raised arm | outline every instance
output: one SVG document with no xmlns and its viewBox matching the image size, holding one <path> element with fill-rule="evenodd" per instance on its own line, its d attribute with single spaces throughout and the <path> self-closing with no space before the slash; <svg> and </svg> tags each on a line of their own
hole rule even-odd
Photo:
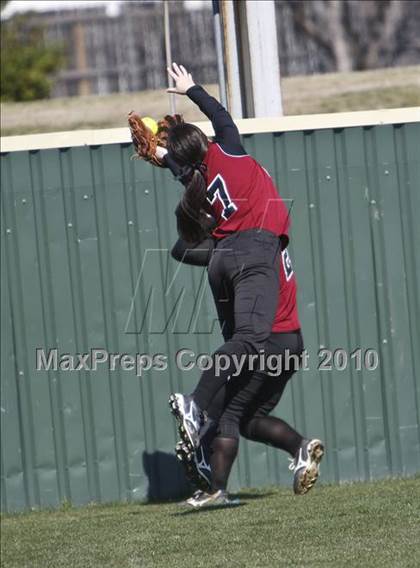
<svg viewBox="0 0 420 568">
<path fill-rule="evenodd" d="M 186 94 L 200 109 L 210 120 L 215 132 L 215 142 L 219 143 L 227 152 L 239 155 L 246 153 L 241 143 L 239 132 L 232 118 L 228 112 L 215 98 L 208 94 L 202 86 L 195 84 L 190 73 L 182 66 L 173 63 L 173 69 L 168 67 L 168 72 L 175 81 L 176 87 L 166 91 L 178 94 Z"/>
</svg>

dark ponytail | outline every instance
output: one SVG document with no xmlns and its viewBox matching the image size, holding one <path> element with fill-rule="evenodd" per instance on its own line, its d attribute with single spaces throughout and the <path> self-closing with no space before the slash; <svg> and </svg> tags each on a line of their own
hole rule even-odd
<svg viewBox="0 0 420 568">
<path fill-rule="evenodd" d="M 208 209 L 206 197 L 206 182 L 202 172 L 198 169 L 194 169 L 188 180 L 184 182 L 185 189 L 180 202 L 176 210 L 178 232 L 182 239 L 191 243 L 199 242 L 208 236 L 209 228 L 209 219 L 206 214 L 206 209 Z"/>
<path fill-rule="evenodd" d="M 211 209 L 206 197 L 206 167 L 203 162 L 208 146 L 208 140 L 204 133 L 194 125 L 186 123 L 181 123 L 169 129 L 167 147 L 169 152 L 172 156 L 182 167 L 181 173 L 178 177 L 186 187 L 176 211 L 178 232 L 182 239 L 192 243 L 201 241 L 208 236 L 212 219 L 206 213 L 210 213 Z"/>
</svg>

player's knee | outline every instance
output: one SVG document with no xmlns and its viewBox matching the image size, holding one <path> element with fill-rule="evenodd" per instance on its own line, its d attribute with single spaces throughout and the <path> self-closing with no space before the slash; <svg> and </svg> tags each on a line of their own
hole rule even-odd
<svg viewBox="0 0 420 568">
<path fill-rule="evenodd" d="M 220 420 L 217 434 L 219 437 L 228 438 L 239 439 L 240 433 L 239 428 L 239 424 L 235 421 L 228 421 Z"/>
<path fill-rule="evenodd" d="M 253 420 L 245 420 L 241 421 L 239 426 L 240 434 L 242 437 L 246 439 L 253 440 L 254 437 L 253 432 Z"/>
<path fill-rule="evenodd" d="M 173 259 L 181 263 L 185 254 L 185 247 L 182 246 L 182 241 L 177 241 L 173 247 L 170 253 Z"/>
</svg>

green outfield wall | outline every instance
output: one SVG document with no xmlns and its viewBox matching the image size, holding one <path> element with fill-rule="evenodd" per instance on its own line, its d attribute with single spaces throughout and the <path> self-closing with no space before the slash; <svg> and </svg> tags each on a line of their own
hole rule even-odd
<svg viewBox="0 0 420 568">
<path fill-rule="evenodd" d="M 176 354 L 183 348 L 207 354 L 222 342 L 203 269 L 178 265 L 167 252 L 177 239 L 173 212 L 182 189 L 168 172 L 130 158 L 133 153 L 127 130 L 72 133 L 3 139 L 1 161 L 2 188 L 1 279 L 1 506 L 6 511 L 58 506 L 67 500 L 74 504 L 176 497 L 188 489 L 173 453 L 177 433 L 166 402 L 171 390 L 189 391 L 197 381 L 199 370 L 181 371 L 175 365 Z M 290 251 L 298 281 L 299 305 L 309 368 L 296 374 L 275 413 L 305 433 L 325 440 L 327 451 L 322 467 L 322 482 L 334 483 L 414 474 L 420 471 L 420 109 L 240 122 L 245 148 L 270 171 L 291 211 L 292 227 Z M 291 483 L 286 454 L 258 444 L 243 442 L 231 480 L 231 489 Z M 149 371 L 147 357 L 141 358 L 137 371 L 98 362 L 97 368 L 70 369 L 71 357 L 94 350 L 104 359 L 105 353 L 159 356 Z M 52 352 L 49 370 L 37 370 L 37 349 Z M 196 360 L 187 353 L 184 363 Z"/>
</svg>

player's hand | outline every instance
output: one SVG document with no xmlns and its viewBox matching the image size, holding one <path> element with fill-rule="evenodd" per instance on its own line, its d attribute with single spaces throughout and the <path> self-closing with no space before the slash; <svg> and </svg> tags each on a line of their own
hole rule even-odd
<svg viewBox="0 0 420 568">
<path fill-rule="evenodd" d="M 163 160 L 164 156 L 168 153 L 168 150 L 167 149 L 163 147 L 158 145 L 156 148 L 156 152 L 155 153 L 156 157 L 160 160 Z"/>
<path fill-rule="evenodd" d="M 176 87 L 167 89 L 167 93 L 172 93 L 185 95 L 188 89 L 195 85 L 195 84 L 190 73 L 189 74 L 183 65 L 178 66 L 177 63 L 173 62 L 172 67 L 167 67 L 168 74 L 174 79 Z"/>
</svg>

